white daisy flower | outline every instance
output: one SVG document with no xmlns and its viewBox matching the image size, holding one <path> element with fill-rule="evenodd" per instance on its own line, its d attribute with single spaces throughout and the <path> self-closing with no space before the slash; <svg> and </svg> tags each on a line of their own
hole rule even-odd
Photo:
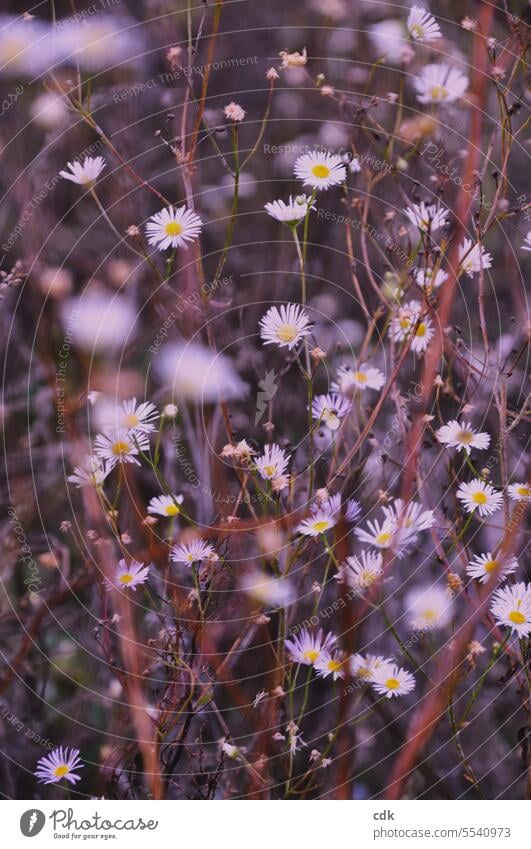
<svg viewBox="0 0 531 849">
<path fill-rule="evenodd" d="M 436 586 L 426 586 L 428 587 L 413 589 L 405 595 L 405 605 L 409 622 L 412 628 L 420 630 L 428 630 L 446 627 L 452 620 L 452 596 L 447 588 Z"/>
<path fill-rule="evenodd" d="M 289 457 L 283 449 L 275 443 L 264 446 L 264 451 L 262 455 L 254 459 L 255 468 L 264 480 L 272 480 L 285 474 L 289 461 Z"/>
<path fill-rule="evenodd" d="M 124 559 L 120 559 L 116 567 L 112 580 L 105 578 L 105 585 L 108 590 L 112 590 L 116 588 L 125 589 L 130 589 L 136 592 L 136 587 L 146 582 L 151 568 L 138 561 L 132 560 L 128 565 Z"/>
<path fill-rule="evenodd" d="M 520 582 L 495 591 L 490 609 L 498 625 L 508 627 L 518 634 L 518 638 L 524 638 L 530 635 L 531 631 L 531 584 Z"/>
<path fill-rule="evenodd" d="M 195 403 L 201 402 L 205 404 L 214 403 L 222 399 L 226 401 L 242 398 L 247 392 L 247 385 L 241 380 L 229 358 L 213 351 L 208 347 L 199 343 L 189 342 L 176 344 L 170 343 L 162 346 L 156 359 L 155 365 L 157 372 L 165 384 L 169 384 L 172 392 L 177 398 Z"/>
<path fill-rule="evenodd" d="M 315 205 L 310 206 L 310 198 L 304 194 L 300 194 L 293 199 L 291 195 L 287 204 L 281 199 L 265 204 L 265 208 L 268 214 L 276 220 L 293 226 L 306 217 L 309 208 L 315 211 Z"/>
<path fill-rule="evenodd" d="M 334 391 L 338 391 L 346 395 L 351 395 L 356 390 L 361 391 L 367 389 L 371 389 L 378 390 L 385 384 L 385 377 L 383 373 L 377 369 L 370 367 L 366 364 L 362 364 L 356 370 L 347 365 L 339 366 L 337 373 L 337 381 L 332 383 L 331 387 Z"/>
<path fill-rule="evenodd" d="M 373 675 L 372 683 L 377 693 L 388 698 L 402 695 L 406 695 L 415 689 L 415 679 L 413 675 L 396 665 L 384 666 L 376 670 Z"/>
<path fill-rule="evenodd" d="M 448 274 L 439 268 L 436 272 L 431 268 L 424 268 L 420 269 L 417 269 L 415 275 L 415 280 L 418 286 L 423 289 L 433 289 L 441 287 L 445 283 L 448 278 Z"/>
<path fill-rule="evenodd" d="M 522 246 L 522 250 L 527 252 L 531 252 L 531 231 L 528 231 L 528 232 L 524 240 L 524 242 Z"/>
<path fill-rule="evenodd" d="M 68 162 L 67 167 L 71 171 L 63 170 L 59 172 L 60 176 L 77 184 L 90 187 L 94 184 L 102 171 L 106 166 L 105 160 L 99 156 L 94 158 L 86 156 L 82 162 L 76 161 Z"/>
<path fill-rule="evenodd" d="M 155 430 L 155 422 L 159 416 L 158 410 L 154 404 L 150 402 L 143 402 L 137 405 L 136 398 L 124 401 L 115 411 L 108 411 L 104 416 L 104 426 L 116 429 L 126 429 L 136 433 L 149 433 Z"/>
<path fill-rule="evenodd" d="M 417 99 L 422 103 L 452 103 L 464 95 L 468 88 L 468 77 L 457 70 L 444 63 L 435 63 L 426 65 L 422 68 L 420 77 L 415 77 L 415 86 L 417 93 Z"/>
<path fill-rule="evenodd" d="M 344 678 L 346 670 L 345 667 L 345 659 L 341 654 L 328 651 L 322 652 L 319 658 L 314 664 L 314 668 L 318 676 L 318 677 L 325 678 L 332 675 L 334 681 L 340 678 Z"/>
<path fill-rule="evenodd" d="M 314 190 L 326 189 L 344 182 L 346 178 L 346 171 L 344 163 L 339 155 L 315 151 L 312 151 L 297 158 L 294 168 L 294 172 L 297 178 L 301 179 L 305 185 L 310 185 Z"/>
<path fill-rule="evenodd" d="M 518 567 L 518 562 L 515 556 L 504 557 L 500 556 L 495 557 L 490 551 L 484 554 L 475 555 L 467 567 L 466 571 L 468 575 L 479 580 L 482 583 L 486 583 L 493 578 L 497 581 L 503 580 L 509 575 L 515 572 Z"/>
<path fill-rule="evenodd" d="M 361 512 L 361 505 L 356 500 L 352 499 L 347 499 L 344 513 L 346 521 L 351 523 L 355 521 L 359 516 Z"/>
<path fill-rule="evenodd" d="M 64 747 L 60 746 L 38 760 L 34 774 L 39 780 L 39 782 L 45 784 L 56 783 L 64 779 L 73 785 L 82 778 L 78 775 L 74 771 L 83 767 L 81 760 L 79 756 L 80 752 L 77 748 Z"/>
<path fill-rule="evenodd" d="M 459 249 L 459 264 L 462 271 L 471 277 L 476 273 L 480 273 L 481 269 L 486 270 L 492 266 L 492 257 L 490 253 L 486 252 L 484 248 L 478 244 L 473 244 L 470 239 L 465 238 Z"/>
<path fill-rule="evenodd" d="M 490 436 L 486 433 L 482 432 L 478 433 L 472 428 L 470 424 L 463 422 L 460 423 L 456 420 L 452 420 L 436 431 L 436 436 L 439 442 L 453 448 L 458 450 L 463 450 L 466 454 L 470 454 L 472 448 L 480 450 L 485 450 L 490 445 Z"/>
<path fill-rule="evenodd" d="M 169 494 L 171 495 L 165 495 L 153 497 L 150 501 L 147 510 L 148 513 L 168 517 L 173 517 L 181 513 L 180 506 L 184 500 L 183 495 Z"/>
<path fill-rule="evenodd" d="M 411 351 L 418 354 L 423 353 L 427 348 L 435 332 L 431 321 L 427 316 L 419 321 L 421 314 L 422 306 L 420 302 L 416 301 L 410 301 L 399 308 L 397 315 L 393 318 L 390 325 L 389 332 L 395 342 L 402 342 L 407 340 L 414 331 L 414 336 L 411 345 Z"/>
<path fill-rule="evenodd" d="M 186 249 L 188 243 L 196 240 L 201 232 L 202 222 L 199 216 L 184 206 L 175 209 L 170 206 L 151 216 L 146 225 L 146 232 L 149 244 L 157 247 L 161 250 L 182 247 Z"/>
<path fill-rule="evenodd" d="M 275 306 L 270 307 L 259 323 L 261 337 L 265 345 L 275 344 L 281 347 L 287 347 L 291 351 L 303 338 L 311 333 L 312 325 L 306 311 L 299 305 L 293 304 L 281 305 L 280 309 Z"/>
<path fill-rule="evenodd" d="M 188 543 L 185 543 L 174 546 L 171 552 L 170 559 L 174 562 L 179 563 L 183 563 L 190 566 L 195 563 L 206 560 L 215 561 L 218 557 L 213 546 L 200 539 L 196 539 Z"/>
<path fill-rule="evenodd" d="M 444 206 L 437 204 L 428 204 L 422 202 L 419 204 L 414 204 L 404 209 L 404 213 L 411 223 L 421 231 L 433 233 L 446 225 L 448 211 Z"/>
<path fill-rule="evenodd" d="M 106 468 L 101 458 L 87 455 L 83 460 L 81 465 L 74 468 L 73 474 L 69 475 L 67 480 L 75 485 L 79 488 L 86 486 L 100 487 L 111 470 Z"/>
<path fill-rule="evenodd" d="M 350 587 L 360 590 L 365 590 L 371 587 L 383 575 L 383 559 L 382 554 L 364 550 L 360 553 L 360 557 L 354 556 L 347 557 L 341 565 L 338 573 L 335 578 Z"/>
<path fill-rule="evenodd" d="M 429 42 L 441 38 L 442 36 L 439 25 L 434 16 L 429 13 L 424 7 L 415 4 L 411 9 L 407 21 L 407 28 L 413 40 L 420 42 Z"/>
<path fill-rule="evenodd" d="M 394 526 L 402 542 L 407 542 L 411 540 L 413 536 L 432 527 L 435 523 L 434 512 L 430 509 L 426 510 L 417 502 L 409 502 L 405 507 L 403 499 L 397 498 L 392 504 L 383 506 L 382 509 L 385 516 Z"/>
<path fill-rule="evenodd" d="M 140 462 L 136 458 L 140 451 L 144 452 L 149 450 L 149 441 L 147 436 L 142 432 L 137 433 L 129 431 L 125 429 L 117 429 L 119 430 L 106 432 L 97 435 L 95 441 L 95 452 L 97 456 L 106 461 L 106 466 L 109 471 L 113 469 L 116 464 L 121 463 L 132 463 L 140 466 Z"/>
<path fill-rule="evenodd" d="M 338 520 L 338 515 L 322 507 L 316 509 L 311 516 L 301 521 L 296 528 L 296 532 L 305 536 L 316 537 L 324 533 L 336 525 Z"/>
<path fill-rule="evenodd" d="M 488 516 L 499 510 L 502 504 L 502 494 L 494 489 L 491 485 L 478 478 L 468 483 L 461 483 L 457 491 L 457 497 L 463 504 L 465 510 L 469 513 L 471 513 L 477 510 L 481 517 Z"/>
<path fill-rule="evenodd" d="M 338 430 L 341 424 L 341 419 L 347 416 L 350 412 L 352 408 L 352 404 L 346 397 L 337 394 L 317 395 L 312 402 L 312 415 L 313 419 L 323 423 L 332 431 Z"/>
<path fill-rule="evenodd" d="M 509 485 L 508 490 L 509 497 L 513 500 L 523 501 L 528 502 L 531 500 L 531 485 L 524 483 L 517 483 Z"/>
<path fill-rule="evenodd" d="M 350 659 L 350 670 L 353 676 L 364 681 L 369 682 L 373 680 L 376 672 L 393 666 L 394 661 L 390 658 L 386 658 L 383 656 L 379 656 L 368 653 L 367 655 L 357 654 L 353 655 Z"/>
<path fill-rule="evenodd" d="M 323 638 L 323 633 L 321 629 L 316 633 L 312 634 L 305 628 L 291 639 L 285 639 L 285 646 L 290 655 L 293 662 L 305 665 L 312 666 L 320 659 L 322 655 L 330 652 L 334 647 L 336 639 L 335 634 L 329 633 Z"/>
<path fill-rule="evenodd" d="M 395 541 L 394 539 L 395 535 L 396 527 L 395 523 L 386 518 L 380 525 L 380 521 L 368 521 L 367 524 L 368 531 L 358 527 L 354 528 L 354 533 L 360 541 L 378 549 L 385 550 L 391 547 Z"/>
</svg>

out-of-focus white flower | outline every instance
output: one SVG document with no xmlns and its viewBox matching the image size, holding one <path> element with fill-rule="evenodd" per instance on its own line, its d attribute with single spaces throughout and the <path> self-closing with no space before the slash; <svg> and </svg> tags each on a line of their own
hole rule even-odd
<svg viewBox="0 0 531 849">
<path fill-rule="evenodd" d="M 76 345 L 89 352 L 96 350 L 106 354 L 121 347 L 126 339 L 133 336 L 133 331 L 137 317 L 135 306 L 127 296 L 111 295 L 101 291 L 87 292 L 87 294 L 67 300 L 62 304 L 61 313 L 63 324 Z"/>
<path fill-rule="evenodd" d="M 342 563 L 336 579 L 349 586 L 359 590 L 366 590 L 379 580 L 383 573 L 383 558 L 381 554 L 365 550 L 363 550 L 359 556 L 350 556 Z"/>
<path fill-rule="evenodd" d="M 106 166 L 105 160 L 100 156 L 96 157 L 85 157 L 82 162 L 75 160 L 67 163 L 67 167 L 71 171 L 63 170 L 59 172 L 60 176 L 77 184 L 89 187 L 93 185 L 102 171 Z"/>
<path fill-rule="evenodd" d="M 287 204 L 281 199 L 265 204 L 265 208 L 268 214 L 276 220 L 293 226 L 306 217 L 309 208 L 315 211 L 315 205 L 309 206 L 311 199 L 304 194 L 293 197 L 291 195 Z"/>
<path fill-rule="evenodd" d="M 372 681 L 374 688 L 378 694 L 391 698 L 397 696 L 406 695 L 415 689 L 415 679 L 413 675 L 397 665 L 387 667 L 382 667 L 376 670 L 373 676 Z"/>
<path fill-rule="evenodd" d="M 448 589 L 436 586 L 426 586 L 428 587 L 413 589 L 405 595 L 405 604 L 408 616 L 408 621 L 413 628 L 421 630 L 428 630 L 446 627 L 450 623 L 452 616 L 452 597 Z"/>
<path fill-rule="evenodd" d="M 158 373 L 169 386 L 177 399 L 194 402 L 213 403 L 221 398 L 228 401 L 244 396 L 247 392 L 246 384 L 241 381 L 231 361 L 225 355 L 215 353 L 198 342 L 174 344 L 169 343 L 161 347 L 156 359 L 155 366 Z"/>
<path fill-rule="evenodd" d="M 176 248 L 180 247 L 187 249 L 188 243 L 196 240 L 201 232 L 202 224 L 201 218 L 184 205 L 178 208 L 168 207 L 150 217 L 146 225 L 146 232 L 149 244 L 158 247 L 161 251 L 170 248 Z"/>
<path fill-rule="evenodd" d="M 81 465 L 75 467 L 73 474 L 69 475 L 67 480 L 75 485 L 79 488 L 86 486 L 100 487 L 111 470 L 106 467 L 101 458 L 88 455 L 84 459 Z"/>
<path fill-rule="evenodd" d="M 444 206 L 433 204 L 428 204 L 422 202 L 419 204 L 414 204 L 410 207 L 405 208 L 404 213 L 413 225 L 423 232 L 428 232 L 432 233 L 444 226 L 447 222 L 446 216 L 448 211 Z"/>
<path fill-rule="evenodd" d="M 508 627 L 521 638 L 527 637 L 531 632 L 531 584 L 520 582 L 513 585 L 498 589 L 493 595 L 493 600 L 490 609 L 498 625 Z"/>
<path fill-rule="evenodd" d="M 373 680 L 375 673 L 385 667 L 389 667 L 393 665 L 393 660 L 382 656 L 369 654 L 364 655 L 360 654 L 353 655 L 350 659 L 350 670 L 353 676 L 363 681 L 369 682 Z"/>
<path fill-rule="evenodd" d="M 120 559 L 116 567 L 112 580 L 105 579 L 105 584 L 108 590 L 112 590 L 117 588 L 124 589 L 130 589 L 135 591 L 137 586 L 146 582 L 151 568 L 133 559 L 128 565 L 124 559 Z"/>
<path fill-rule="evenodd" d="M 349 414 L 352 408 L 351 402 L 344 396 L 337 394 L 328 394 L 315 397 L 312 403 L 312 416 L 318 423 L 322 422 L 332 431 L 338 430 L 341 424 L 341 420 Z"/>
<path fill-rule="evenodd" d="M 465 238 L 459 249 L 459 264 L 462 271 L 471 277 L 475 274 L 492 266 L 492 256 L 484 249 L 482 245 L 472 243 L 471 239 Z"/>
<path fill-rule="evenodd" d="M 297 51 L 290 53 L 287 51 L 281 51 L 279 55 L 282 61 L 281 68 L 284 69 L 288 68 L 301 67 L 307 64 L 307 50 L 305 47 L 302 52 Z"/>
<path fill-rule="evenodd" d="M 283 304 L 278 308 L 272 305 L 260 321 L 260 335 L 265 345 L 275 344 L 281 347 L 287 347 L 290 351 L 300 342 L 302 338 L 310 334 L 312 327 L 310 320 L 306 312 L 299 304 Z"/>
<path fill-rule="evenodd" d="M 285 639 L 285 646 L 290 655 L 293 662 L 305 665 L 314 665 L 323 655 L 333 649 L 335 644 L 336 638 L 333 633 L 329 633 L 323 638 L 322 628 L 316 633 L 310 633 L 305 627 L 299 634 L 295 635 L 293 639 Z"/>
<path fill-rule="evenodd" d="M 0 76 L 31 76 L 39 74 L 53 67 L 60 56 L 57 40 L 52 29 L 35 17 L 30 20 L 20 17 L 0 16 Z"/>
<path fill-rule="evenodd" d="M 420 76 L 415 77 L 415 86 L 417 93 L 417 99 L 422 103 L 452 103 L 464 95 L 468 88 L 468 77 L 445 63 L 433 63 L 425 66 L 421 69 Z"/>
<path fill-rule="evenodd" d="M 120 429 L 96 435 L 95 440 L 95 453 L 103 460 L 105 460 L 107 469 L 112 470 L 116 464 L 120 463 L 141 465 L 137 457 L 140 451 L 144 452 L 149 450 L 149 441 L 147 435 L 141 432 L 137 433 L 132 432 L 126 429 Z"/>
<path fill-rule="evenodd" d="M 48 130 L 58 128 L 64 123 L 68 113 L 68 109 L 65 101 L 65 97 L 48 92 L 44 92 L 37 96 L 31 105 L 30 112 L 34 123 Z"/>
<path fill-rule="evenodd" d="M 240 585 L 241 589 L 249 596 L 260 603 L 270 606 L 279 607 L 284 607 L 294 600 L 295 593 L 292 585 L 288 579 L 284 578 L 279 578 L 265 574 L 256 569 L 252 569 L 241 576 Z"/>
<path fill-rule="evenodd" d="M 410 348 L 412 352 L 419 354 L 424 353 L 428 347 L 430 342 L 434 335 L 434 331 L 431 319 L 425 317 L 419 320 L 422 312 L 422 304 L 417 301 L 409 301 L 398 309 L 397 313 L 393 318 L 390 325 L 389 332 L 393 339 L 397 342 L 403 342 L 409 339 L 413 333 L 413 338 Z"/>
<path fill-rule="evenodd" d="M 491 580 L 500 581 L 504 580 L 508 575 L 514 573 L 518 567 L 518 562 L 515 556 L 504 557 L 503 555 L 495 556 L 490 552 L 484 554 L 475 555 L 467 567 L 466 571 L 468 575 L 479 580 L 482 583 L 486 583 Z"/>
<path fill-rule="evenodd" d="M 224 107 L 224 114 L 227 120 L 233 121 L 235 123 L 243 121 L 246 113 L 241 106 L 232 101 Z"/>
<path fill-rule="evenodd" d="M 339 155 L 316 151 L 310 151 L 309 153 L 299 156 L 295 162 L 294 171 L 297 178 L 302 180 L 304 185 L 308 185 L 317 190 L 325 190 L 333 186 L 338 185 L 344 182 L 346 178 L 346 172 L 344 163 Z"/>
<path fill-rule="evenodd" d="M 479 478 L 467 483 L 461 483 L 457 491 L 457 497 L 463 504 L 464 509 L 469 513 L 476 511 L 483 517 L 488 516 L 499 510 L 502 504 L 502 495 L 489 484 Z"/>
<path fill-rule="evenodd" d="M 480 450 L 485 450 L 490 445 L 490 436 L 486 433 L 482 432 L 478 433 L 473 429 L 469 423 L 459 422 L 456 420 L 452 420 L 436 431 L 436 436 L 439 442 L 459 450 L 463 450 L 466 454 L 470 454 L 472 448 Z"/>
<path fill-rule="evenodd" d="M 421 268 L 416 271 L 415 275 L 415 279 L 418 286 L 424 289 L 438 288 L 444 284 L 448 278 L 448 274 L 439 268 L 435 273 L 432 268 Z"/>
<path fill-rule="evenodd" d="M 220 747 L 221 751 L 225 754 L 230 758 L 235 760 L 241 757 L 240 750 L 234 745 L 225 740 L 221 742 Z"/>
<path fill-rule="evenodd" d="M 407 40 L 407 30 L 403 22 L 395 19 L 386 19 L 370 26 L 369 29 L 369 36 L 379 57 L 385 57 L 386 61 L 392 64 L 397 64 L 403 62 L 407 62 L 414 54 Z"/>
<path fill-rule="evenodd" d="M 34 773 L 41 783 L 47 784 L 56 783 L 64 779 L 74 786 L 77 781 L 81 780 L 81 776 L 77 775 L 75 770 L 81 769 L 83 765 L 79 756 L 79 749 L 60 746 L 38 760 L 35 772 Z"/>
<path fill-rule="evenodd" d="M 531 485 L 524 483 L 517 483 L 509 485 L 508 489 L 509 497 L 513 500 L 523 501 L 528 502 L 531 500 Z"/>
<path fill-rule="evenodd" d="M 184 543 L 174 546 L 171 552 L 170 559 L 174 562 L 183 563 L 189 566 L 195 563 L 207 560 L 214 562 L 219 558 L 213 546 L 200 539 L 197 539 L 190 542 Z"/>
<path fill-rule="evenodd" d="M 173 517 L 180 514 L 180 506 L 183 502 L 184 498 L 181 494 L 172 494 L 153 497 L 149 502 L 147 512 L 151 514 L 159 515 L 165 517 Z"/>
<path fill-rule="evenodd" d="M 129 20 L 119 18 L 112 15 L 98 15 L 80 22 L 67 20 L 64 22 L 58 21 L 57 30 L 61 53 L 64 60 L 73 65 L 77 63 L 89 70 L 106 70 L 122 64 L 140 63 L 144 53 L 143 42 L 139 35 L 139 28 Z"/>
<path fill-rule="evenodd" d="M 340 366 L 337 373 L 337 381 L 331 384 L 332 390 L 341 392 L 343 394 L 350 395 L 355 391 L 362 391 L 366 389 L 371 389 L 378 390 L 385 384 L 385 377 L 383 373 L 376 368 L 370 367 L 366 364 L 363 364 L 354 369 L 347 365 Z"/>
<path fill-rule="evenodd" d="M 407 24 L 408 29 L 411 36 L 415 41 L 422 42 L 429 42 L 438 39 L 442 36 L 439 25 L 435 18 L 423 7 L 415 4 L 411 9 L 408 17 Z"/>
<path fill-rule="evenodd" d="M 254 463 L 257 471 L 264 480 L 272 480 L 284 474 L 289 463 L 289 457 L 283 449 L 275 443 L 265 446 L 263 454 L 255 458 Z"/>
</svg>

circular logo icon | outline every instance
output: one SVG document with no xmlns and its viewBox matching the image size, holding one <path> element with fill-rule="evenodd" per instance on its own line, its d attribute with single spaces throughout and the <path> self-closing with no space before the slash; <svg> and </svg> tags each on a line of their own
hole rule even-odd
<svg viewBox="0 0 531 849">
<path fill-rule="evenodd" d="M 37 809 L 30 809 L 23 813 L 20 819 L 20 829 L 23 835 L 27 837 L 33 837 L 40 833 L 45 824 L 46 818 L 44 813 Z"/>
</svg>

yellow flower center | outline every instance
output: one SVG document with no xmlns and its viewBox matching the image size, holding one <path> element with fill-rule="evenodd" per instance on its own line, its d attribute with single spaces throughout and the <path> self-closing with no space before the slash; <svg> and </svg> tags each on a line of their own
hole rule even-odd
<svg viewBox="0 0 531 849">
<path fill-rule="evenodd" d="M 328 529 L 330 523 L 326 520 L 320 520 L 322 521 L 315 522 L 313 526 L 314 530 L 320 533 L 323 532 Z"/>
<path fill-rule="evenodd" d="M 183 229 L 182 224 L 176 221 L 171 221 L 166 224 L 164 229 L 167 236 L 174 237 L 178 236 L 182 233 Z"/>
<path fill-rule="evenodd" d="M 387 689 L 391 690 L 395 690 L 400 686 L 400 682 L 395 678 L 390 677 L 392 678 L 387 679 L 385 683 Z"/>
<path fill-rule="evenodd" d="M 519 610 L 511 611 L 508 617 L 512 623 L 520 625 L 525 623 L 526 619 L 524 615 Z"/>
<path fill-rule="evenodd" d="M 431 96 L 433 100 L 442 100 L 446 98 L 447 94 L 447 90 L 444 86 L 434 85 L 431 90 Z"/>
<path fill-rule="evenodd" d="M 290 324 L 284 324 L 279 327 L 277 332 L 278 338 L 283 342 L 292 342 L 296 338 L 297 334 L 297 329 L 294 325 Z"/>
<path fill-rule="evenodd" d="M 493 559 L 488 561 L 484 563 L 484 569 L 487 574 L 490 574 L 497 571 L 499 568 L 499 561 Z"/>
<path fill-rule="evenodd" d="M 473 433 L 467 430 L 460 430 L 456 436 L 457 441 L 463 444 L 468 444 L 472 443 L 474 437 Z"/>
<path fill-rule="evenodd" d="M 334 659 L 330 659 L 327 664 L 327 668 L 332 672 L 334 672 L 340 669 L 342 664 L 341 661 L 336 660 Z"/>
<path fill-rule="evenodd" d="M 414 37 L 421 38 L 424 36 L 424 32 L 421 26 L 417 24 L 413 24 L 411 28 L 411 35 Z"/>
<path fill-rule="evenodd" d="M 517 487 L 517 491 L 518 495 L 525 497 L 527 497 L 531 496 L 531 488 L 530 488 L 526 486 L 520 486 L 522 487 Z"/>
<path fill-rule="evenodd" d="M 180 510 L 178 506 L 172 503 L 168 505 L 164 508 L 165 510 L 166 515 L 170 516 L 174 516 L 180 513 Z"/>
<path fill-rule="evenodd" d="M 112 453 L 117 456 L 131 453 L 130 452 L 130 445 L 126 442 L 119 441 L 114 443 L 112 447 Z"/>
<path fill-rule="evenodd" d="M 129 414 L 124 417 L 124 422 L 127 427 L 131 428 L 136 427 L 139 423 L 139 417 L 133 414 Z"/>
<path fill-rule="evenodd" d="M 317 178 L 322 179 L 326 179 L 330 174 L 330 170 L 327 165 L 321 164 L 316 164 L 312 169 L 312 174 Z"/>
<path fill-rule="evenodd" d="M 390 541 L 391 537 L 391 533 L 387 532 L 383 532 L 379 534 L 378 534 L 375 540 L 377 544 L 384 545 Z"/>
<path fill-rule="evenodd" d="M 133 575 L 130 573 L 126 573 L 122 575 L 121 575 L 119 579 L 120 583 L 126 585 L 130 584 L 133 580 Z"/>
<path fill-rule="evenodd" d="M 472 501 L 479 505 L 483 505 L 488 502 L 487 501 L 487 495 L 482 491 L 479 490 L 472 494 Z"/>
<path fill-rule="evenodd" d="M 274 465 L 267 465 L 266 467 L 265 465 L 263 470 L 265 475 L 269 477 L 273 477 L 275 474 L 276 469 Z"/>
<path fill-rule="evenodd" d="M 304 660 L 306 660 L 313 664 L 318 659 L 319 655 L 319 651 L 315 649 L 311 650 L 309 650 L 305 652 L 304 652 L 303 656 Z"/>
<path fill-rule="evenodd" d="M 416 336 L 421 338 L 425 336 L 426 332 L 426 326 L 424 322 L 421 322 L 418 327 L 416 332 Z"/>
<path fill-rule="evenodd" d="M 363 372 L 358 371 L 354 373 L 355 380 L 359 383 L 366 383 L 368 379 L 366 374 Z"/>
<path fill-rule="evenodd" d="M 56 767 L 55 767 L 53 775 L 58 778 L 62 778 L 63 777 L 69 773 L 69 768 L 67 765 L 63 764 Z"/>
<path fill-rule="evenodd" d="M 424 609 L 423 614 L 425 621 L 430 622 L 434 622 L 437 618 L 437 612 L 433 609 L 429 609 L 429 608 L 425 610 Z"/>
<path fill-rule="evenodd" d="M 360 574 L 360 582 L 363 586 L 368 587 L 374 583 L 376 579 L 376 575 L 368 570 L 363 570 Z"/>
<path fill-rule="evenodd" d="M 400 326 L 403 330 L 407 330 L 410 326 L 410 319 L 406 317 L 404 317 L 399 320 Z"/>
</svg>

